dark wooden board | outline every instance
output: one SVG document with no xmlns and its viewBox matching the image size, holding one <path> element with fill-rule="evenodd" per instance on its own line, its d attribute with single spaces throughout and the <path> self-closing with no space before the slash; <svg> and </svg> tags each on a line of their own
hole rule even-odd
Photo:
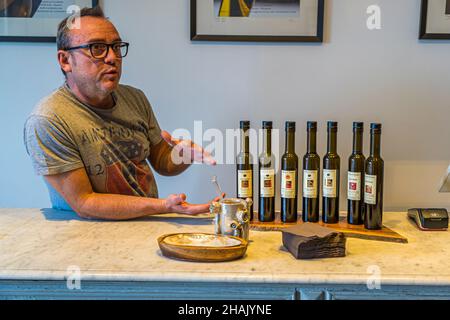
<svg viewBox="0 0 450 320">
<path fill-rule="evenodd" d="M 325 224 L 320 220 L 319 225 L 336 230 L 336 231 L 344 233 L 347 237 L 352 238 L 390 242 L 404 243 L 408 243 L 408 239 L 389 228 L 385 226 L 380 230 L 368 230 L 364 228 L 364 225 L 349 225 L 346 218 L 341 216 L 338 224 Z M 279 217 L 278 213 L 274 222 L 268 222 L 262 223 L 257 220 L 251 221 L 250 228 L 251 230 L 260 231 L 280 231 L 284 228 L 286 228 L 297 224 L 294 223 L 282 223 Z M 297 223 L 298 224 L 303 224 L 301 217 Z M 256 213 L 253 217 L 257 217 Z"/>
</svg>

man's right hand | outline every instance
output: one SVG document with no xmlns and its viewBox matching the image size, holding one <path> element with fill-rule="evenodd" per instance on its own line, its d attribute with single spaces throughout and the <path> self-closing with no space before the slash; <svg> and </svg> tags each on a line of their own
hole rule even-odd
<svg viewBox="0 0 450 320">
<path fill-rule="evenodd" d="M 87 174 L 85 168 L 82 168 L 60 174 L 44 176 L 47 181 L 67 202 L 75 212 L 83 218 L 99 219 L 106 220 L 127 220 L 154 214 L 175 213 L 194 215 L 208 213 L 210 204 L 190 204 L 186 202 L 186 195 L 182 194 L 178 195 L 172 195 L 165 199 L 160 199 L 114 194 L 103 194 L 94 192 Z M 220 201 L 219 196 L 212 201 Z"/>
<path fill-rule="evenodd" d="M 167 210 L 168 212 L 184 214 L 191 215 L 197 215 L 202 214 L 209 213 L 210 203 L 204 204 L 191 204 L 186 201 L 186 197 L 187 198 L 185 194 L 172 194 L 167 197 L 166 202 Z M 217 197 L 212 201 L 219 201 L 221 197 Z M 222 195 L 225 197 L 225 194 Z"/>
</svg>

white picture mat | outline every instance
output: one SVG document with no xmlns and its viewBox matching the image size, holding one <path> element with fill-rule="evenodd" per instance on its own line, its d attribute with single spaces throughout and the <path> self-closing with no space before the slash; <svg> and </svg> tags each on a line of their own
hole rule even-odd
<svg viewBox="0 0 450 320">
<path fill-rule="evenodd" d="M 37 11 L 34 18 L 0 18 L 0 36 L 13 36 L 36 37 L 55 37 L 57 32 L 57 27 L 60 22 L 67 14 L 63 17 L 58 16 L 57 18 L 39 18 L 39 14 Z M 92 6 L 92 0 L 64 0 L 64 5 L 66 9 L 71 5 L 78 5 L 80 8 Z"/>
<path fill-rule="evenodd" d="M 440 192 L 450 192 L 450 165 L 447 171 L 442 179 L 441 183 Z"/>
<path fill-rule="evenodd" d="M 429 0 L 428 3 L 427 20 L 426 33 L 450 33 L 450 15 L 445 15 L 446 9 L 446 0 Z"/>
<path fill-rule="evenodd" d="M 197 0 L 197 24 L 196 29 L 198 35 L 234 35 L 243 36 L 247 35 L 266 36 L 317 36 L 317 32 L 318 0 L 300 0 L 300 17 L 285 18 L 269 17 L 265 18 L 259 17 L 254 19 L 250 18 L 234 17 L 221 18 L 214 15 L 214 0 Z"/>
</svg>

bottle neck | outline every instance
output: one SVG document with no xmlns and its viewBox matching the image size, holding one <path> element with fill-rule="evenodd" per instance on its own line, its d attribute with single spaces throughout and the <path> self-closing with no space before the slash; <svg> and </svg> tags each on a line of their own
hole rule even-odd
<svg viewBox="0 0 450 320">
<path fill-rule="evenodd" d="M 363 148 L 363 132 L 364 131 L 355 129 L 354 131 L 353 138 L 353 154 L 362 154 Z"/>
<path fill-rule="evenodd" d="M 307 133 L 307 153 L 316 153 L 316 138 L 317 134 L 316 130 L 308 130 Z"/>
<path fill-rule="evenodd" d="M 381 153 L 381 134 L 379 133 L 372 133 L 371 136 L 371 156 L 374 157 L 379 157 Z"/>
<path fill-rule="evenodd" d="M 247 129 L 241 129 L 241 139 L 240 152 L 243 153 L 249 153 L 249 130 Z"/>
<path fill-rule="evenodd" d="M 265 154 L 271 154 L 272 146 L 272 142 L 271 129 L 263 129 L 263 137 L 264 135 L 263 142 L 263 149 Z"/>
<path fill-rule="evenodd" d="M 327 152 L 330 153 L 337 153 L 337 132 L 333 130 L 328 130 L 328 135 Z"/>
<path fill-rule="evenodd" d="M 295 131 L 293 130 L 286 130 L 286 149 L 285 147 L 286 153 L 290 153 L 294 154 L 295 152 Z"/>
</svg>

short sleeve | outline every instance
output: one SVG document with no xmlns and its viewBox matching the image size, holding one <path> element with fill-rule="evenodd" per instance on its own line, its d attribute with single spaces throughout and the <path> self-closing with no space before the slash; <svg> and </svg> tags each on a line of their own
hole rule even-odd
<svg viewBox="0 0 450 320">
<path fill-rule="evenodd" d="M 152 146 L 156 145 L 161 142 L 162 139 L 161 134 L 161 130 L 158 122 L 151 107 L 149 103 L 149 114 L 150 112 L 149 119 L 149 130 L 148 135 Z"/>
<path fill-rule="evenodd" d="M 152 146 L 156 145 L 160 143 L 162 139 L 161 134 L 161 130 L 158 122 L 156 116 L 155 116 L 151 105 L 144 93 L 140 90 L 139 91 L 141 96 L 144 103 L 146 110 L 147 115 L 148 113 L 148 138 Z"/>
<path fill-rule="evenodd" d="M 69 134 L 62 125 L 53 120 L 40 116 L 30 116 L 25 124 L 24 131 L 24 141 L 27 152 L 32 161 L 36 174 L 41 175 L 51 175 L 63 173 L 84 167 L 78 148 L 71 138 Z"/>
</svg>

